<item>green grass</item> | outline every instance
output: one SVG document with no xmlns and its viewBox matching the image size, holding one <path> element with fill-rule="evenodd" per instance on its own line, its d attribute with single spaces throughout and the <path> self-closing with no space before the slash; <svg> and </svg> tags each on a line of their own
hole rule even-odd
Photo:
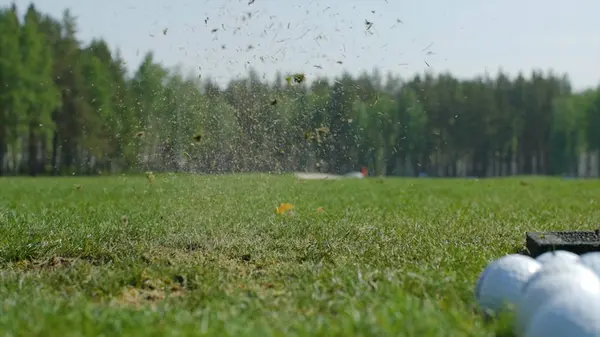
<svg viewBox="0 0 600 337">
<path fill-rule="evenodd" d="M 283 336 L 494 336 L 500 330 L 507 330 L 505 323 L 487 323 L 474 312 L 473 288 L 480 272 L 489 261 L 523 247 L 525 230 L 592 229 L 600 220 L 598 193 L 600 182 L 536 178 L 473 180 L 379 179 L 297 182 L 293 177 L 254 175 L 218 176 L 158 175 L 151 185 L 145 177 L 56 178 L 0 178 L 0 335 L 13 336 Z M 274 208 L 284 201 L 297 205 L 292 216 L 276 216 Z"/>
</svg>

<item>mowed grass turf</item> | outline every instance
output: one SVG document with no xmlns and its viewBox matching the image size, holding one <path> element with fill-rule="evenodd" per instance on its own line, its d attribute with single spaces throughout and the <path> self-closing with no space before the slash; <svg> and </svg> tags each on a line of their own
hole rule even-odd
<svg viewBox="0 0 600 337">
<path fill-rule="evenodd" d="M 0 334 L 14 336 L 244 336 L 494 336 L 501 327 L 499 323 L 486 323 L 474 311 L 473 291 L 477 277 L 489 261 L 522 248 L 527 230 L 593 229 L 600 219 L 599 196 L 600 182 L 537 178 L 469 180 L 455 179 L 378 179 L 297 182 L 292 176 L 244 175 L 219 176 L 157 175 L 153 184 L 145 177 L 53 178 L 0 178 Z M 286 202 L 296 206 L 291 215 L 275 215 L 275 207 Z"/>
</svg>

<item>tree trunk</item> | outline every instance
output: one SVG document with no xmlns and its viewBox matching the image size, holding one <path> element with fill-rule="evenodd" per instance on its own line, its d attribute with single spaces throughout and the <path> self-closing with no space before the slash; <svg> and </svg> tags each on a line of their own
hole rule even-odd
<svg viewBox="0 0 600 337">
<path fill-rule="evenodd" d="M 54 131 L 52 139 L 52 149 L 51 157 L 52 175 L 57 177 L 58 173 L 58 165 L 59 167 L 58 158 L 58 141 L 59 137 L 58 135 L 58 131 Z"/>
<path fill-rule="evenodd" d="M 6 156 L 7 152 L 7 143 L 2 135 L 0 135 L 0 176 L 2 176 L 5 174 L 4 169 L 4 160 Z"/>
<path fill-rule="evenodd" d="M 37 138 L 35 133 L 36 123 L 29 123 L 28 146 L 28 160 L 29 176 L 36 176 L 37 172 L 37 142 Z"/>
<path fill-rule="evenodd" d="M 62 163 L 63 163 L 60 167 L 64 169 L 66 168 L 68 170 L 72 169 L 74 162 L 74 158 L 75 154 L 73 142 L 69 139 L 67 141 L 63 143 L 61 152 L 61 156 L 58 158 L 62 157 Z"/>
<path fill-rule="evenodd" d="M 38 150 L 40 151 L 40 155 L 38 159 L 39 159 L 37 163 L 38 167 L 38 172 L 41 172 L 42 174 L 46 174 L 46 164 L 48 163 L 48 159 L 47 142 L 46 137 L 42 137 L 38 142 L 39 146 Z"/>
</svg>

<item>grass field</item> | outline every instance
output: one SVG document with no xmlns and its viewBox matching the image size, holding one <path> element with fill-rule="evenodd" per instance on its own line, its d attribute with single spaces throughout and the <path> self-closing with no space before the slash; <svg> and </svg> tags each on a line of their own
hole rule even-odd
<svg viewBox="0 0 600 337">
<path fill-rule="evenodd" d="M 58 178 L 0 178 L 0 334 L 4 336 L 244 336 L 495 336 L 500 324 L 486 324 L 474 311 L 473 288 L 480 272 L 489 261 L 523 247 L 525 231 L 555 229 L 590 229 L 600 222 L 600 182 L 537 178 L 473 180 L 378 179 L 300 182 L 289 176 L 246 175 L 220 176 L 157 175 L 153 184 L 144 177 Z M 296 205 L 292 215 L 277 215 L 274 208 L 285 202 Z"/>
</svg>

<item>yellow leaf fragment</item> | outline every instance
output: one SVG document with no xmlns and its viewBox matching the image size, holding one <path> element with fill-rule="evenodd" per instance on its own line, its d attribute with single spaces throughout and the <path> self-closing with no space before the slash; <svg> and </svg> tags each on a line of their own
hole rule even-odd
<svg viewBox="0 0 600 337">
<path fill-rule="evenodd" d="M 280 215 L 287 213 L 293 209 L 294 209 L 295 206 L 293 204 L 287 203 L 281 203 L 279 207 L 276 208 L 276 213 Z"/>
</svg>

